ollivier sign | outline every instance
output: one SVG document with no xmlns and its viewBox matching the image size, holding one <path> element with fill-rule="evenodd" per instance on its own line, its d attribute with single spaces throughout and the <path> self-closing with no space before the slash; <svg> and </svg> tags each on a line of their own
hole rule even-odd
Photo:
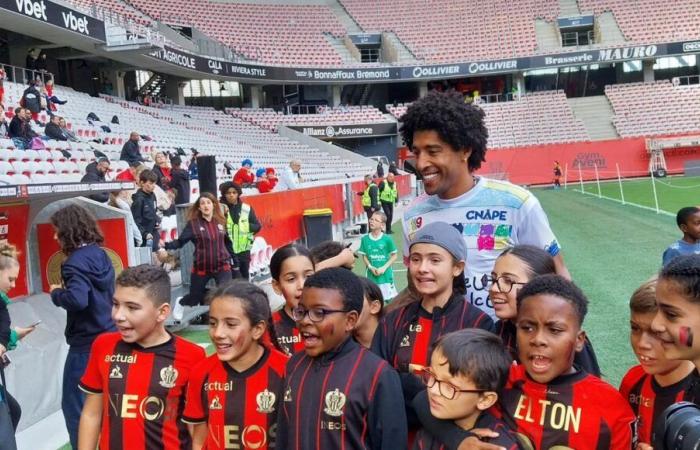
<svg viewBox="0 0 700 450">
<path fill-rule="evenodd" d="M 106 36 L 104 22 L 77 11 L 47 0 L 0 0 L 0 9 L 47 23 L 48 24 L 67 30 L 104 43 L 106 40 Z"/>
<path fill-rule="evenodd" d="M 326 83 L 339 84 L 427 80 L 436 79 L 461 78 L 476 75 L 507 73 L 516 71 L 540 69 L 567 66 L 608 63 L 653 58 L 691 53 L 700 53 L 700 41 L 678 42 L 594 49 L 518 58 L 445 64 L 410 66 L 395 66 L 364 68 L 301 68 L 234 63 L 198 56 L 168 47 L 154 51 L 149 56 L 187 69 L 212 75 L 232 78 L 237 80 L 290 81 L 298 83 Z"/>
</svg>

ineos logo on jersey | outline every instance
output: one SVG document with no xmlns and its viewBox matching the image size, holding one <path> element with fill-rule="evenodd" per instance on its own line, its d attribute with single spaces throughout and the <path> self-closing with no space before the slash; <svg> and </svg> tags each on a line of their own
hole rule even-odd
<svg viewBox="0 0 700 450">
<path fill-rule="evenodd" d="M 46 5 L 43 0 L 37 2 L 30 0 L 16 0 L 17 9 L 20 13 L 40 19 L 48 21 L 46 13 Z"/>
</svg>

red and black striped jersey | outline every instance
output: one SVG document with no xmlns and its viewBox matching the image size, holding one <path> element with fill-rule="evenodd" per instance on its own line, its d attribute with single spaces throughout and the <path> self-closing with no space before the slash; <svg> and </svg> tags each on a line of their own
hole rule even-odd
<svg viewBox="0 0 700 450">
<path fill-rule="evenodd" d="M 294 320 L 288 315 L 284 308 L 278 311 L 277 311 L 272 314 L 272 319 L 278 344 L 281 349 L 282 349 L 290 356 L 300 351 L 304 350 L 304 345 L 299 331 Z"/>
<path fill-rule="evenodd" d="M 685 399 L 686 391 L 690 385 L 693 377 L 692 372 L 676 383 L 663 387 L 658 384 L 652 375 L 646 373 L 641 365 L 637 365 L 629 370 L 622 380 L 620 387 L 620 392 L 630 405 L 637 417 L 638 442 L 649 444 L 652 443 L 655 420 L 662 415 L 663 411 L 671 405 Z"/>
<path fill-rule="evenodd" d="M 515 364 L 511 367 L 508 381 L 501 397 L 501 410 L 505 423 L 531 442 L 533 448 L 544 449 L 561 446 L 578 450 L 628 450 L 633 447 L 635 416 L 629 405 L 616 389 L 598 378 L 583 371 L 578 371 L 573 374 L 560 376 L 546 384 L 538 383 L 529 378 L 523 365 Z"/>
<path fill-rule="evenodd" d="M 277 450 L 360 450 L 365 449 L 382 450 L 407 449 L 407 430 L 400 382 L 397 373 L 384 361 L 368 350 L 349 338 L 336 350 L 315 358 L 309 357 L 304 351 L 293 355 L 287 365 L 285 385 L 282 405 L 278 415 L 277 440 Z"/>
<path fill-rule="evenodd" d="M 453 295 L 443 308 L 435 307 L 431 314 L 422 308 L 420 300 L 393 311 L 382 318 L 373 339 L 372 350 L 388 362 L 401 373 L 410 373 L 409 365 L 424 366 L 429 365 L 434 343 L 445 334 L 465 328 L 480 328 L 493 332 L 493 323 L 490 317 L 478 308 L 472 305 L 461 296 Z M 426 388 L 415 375 L 402 376 L 402 382 L 407 403 L 411 401 L 414 395 Z"/>
<path fill-rule="evenodd" d="M 230 239 L 223 224 L 218 223 L 214 220 L 208 221 L 204 219 L 199 218 L 188 221 L 179 238 L 165 244 L 165 249 L 176 249 L 181 248 L 190 241 L 194 243 L 194 258 L 192 272 L 202 275 L 230 270 L 230 263 L 233 251 Z"/>
<path fill-rule="evenodd" d="M 473 428 L 488 429 L 496 432 L 500 435 L 495 438 L 487 438 L 481 439 L 485 442 L 505 448 L 507 450 L 519 450 L 518 439 L 514 432 L 501 420 L 497 418 L 488 412 L 484 412 L 480 414 Z M 414 450 L 448 450 L 447 446 L 437 439 L 425 429 L 420 429 L 416 435 L 412 448 Z"/>
<path fill-rule="evenodd" d="M 235 448 L 253 448 L 263 450 L 274 448 L 276 435 L 277 416 L 282 394 L 284 372 L 288 357 L 279 351 L 265 348 L 264 354 L 256 364 L 244 372 L 237 372 L 227 363 L 221 361 L 215 354 L 193 368 L 187 392 L 187 401 L 182 420 L 188 423 L 206 423 L 208 431 L 205 447 L 208 450 L 219 450 Z"/>
<path fill-rule="evenodd" d="M 180 420 L 184 409 L 186 389 L 192 367 L 205 358 L 205 352 L 200 346 L 173 335 L 169 341 L 154 347 L 144 348 L 138 345 L 124 342 L 119 333 L 106 333 L 99 336 L 93 344 L 88 365 L 80 383 L 80 388 L 88 393 L 102 394 L 103 412 L 99 446 L 101 450 L 127 449 L 132 450 L 160 449 L 167 450 L 182 450 L 191 448 L 191 439 L 186 427 Z"/>
<path fill-rule="evenodd" d="M 584 346 L 580 352 L 576 352 L 574 360 L 574 364 L 576 368 L 585 370 L 588 373 L 600 377 L 600 368 L 592 344 L 586 335 Z M 498 320 L 495 324 L 495 334 L 500 336 L 505 346 L 512 356 L 515 361 L 518 361 L 517 342 L 516 335 L 517 331 L 516 326 L 511 320 Z"/>
</svg>

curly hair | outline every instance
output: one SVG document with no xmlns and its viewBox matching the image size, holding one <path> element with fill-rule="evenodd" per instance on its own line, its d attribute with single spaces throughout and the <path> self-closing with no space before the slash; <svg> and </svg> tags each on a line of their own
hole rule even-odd
<svg viewBox="0 0 700 450">
<path fill-rule="evenodd" d="M 485 115 L 482 109 L 474 105 L 464 103 L 462 95 L 454 90 L 450 90 L 445 92 L 431 91 L 424 97 L 411 104 L 399 121 L 402 125 L 400 130 L 403 140 L 410 150 L 413 145 L 414 133 L 421 131 L 436 131 L 442 141 L 447 143 L 456 151 L 470 149 L 471 153 L 468 159 L 468 167 L 470 171 L 478 170 L 485 159 L 486 147 L 488 135 L 484 122 Z"/>
<path fill-rule="evenodd" d="M 363 288 L 357 276 L 349 270 L 341 268 L 328 268 L 315 273 L 307 278 L 304 284 L 304 291 L 308 288 L 316 288 L 333 290 L 337 290 L 343 298 L 343 307 L 348 311 L 355 311 L 359 314 L 362 309 L 364 301 L 364 293 Z"/>
<path fill-rule="evenodd" d="M 93 244 L 97 244 L 101 245 L 104 241 L 103 235 L 92 213 L 78 204 L 73 203 L 60 209 L 51 216 L 50 221 L 55 228 L 58 241 L 64 253 L 68 255 L 83 245 Z"/>
<path fill-rule="evenodd" d="M 537 295 L 552 295 L 560 298 L 571 304 L 577 316 L 579 326 L 582 325 L 588 310 L 588 299 L 578 286 L 572 282 L 558 275 L 552 274 L 546 274 L 534 278 L 521 288 L 517 295 L 518 312 L 524 300 Z"/>
<path fill-rule="evenodd" d="M 19 265 L 18 256 L 18 251 L 14 245 L 7 243 L 2 243 L 0 246 L 0 270 L 5 270 L 10 268 Z"/>
<path fill-rule="evenodd" d="M 669 262 L 660 272 L 658 277 L 660 282 L 661 280 L 671 282 L 676 287 L 678 292 L 690 302 L 695 303 L 700 303 L 700 255 L 692 254 L 694 255 L 686 255 L 678 256 Z"/>
</svg>

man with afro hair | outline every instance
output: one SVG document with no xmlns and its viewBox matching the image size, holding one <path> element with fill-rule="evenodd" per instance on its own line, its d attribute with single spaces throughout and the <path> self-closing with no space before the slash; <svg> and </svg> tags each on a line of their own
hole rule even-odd
<svg viewBox="0 0 700 450">
<path fill-rule="evenodd" d="M 489 298 L 487 277 L 491 272 L 496 258 L 508 247 L 525 244 L 545 249 L 554 257 L 558 273 L 568 278 L 569 274 L 561 256 L 559 243 L 551 229 L 546 215 L 536 197 L 526 190 L 508 182 L 474 175 L 485 160 L 488 132 L 484 123 L 484 112 L 477 106 L 464 103 L 461 94 L 452 90 L 445 92 L 432 91 L 412 104 L 401 119 L 401 133 L 404 141 L 415 157 L 417 171 L 424 184 L 425 193 L 414 200 L 405 211 L 403 219 L 404 255 L 409 255 L 407 246 L 419 228 L 436 221 L 449 222 L 462 233 L 468 248 L 465 274 L 468 300 L 494 317 L 493 306 Z"/>
</svg>

